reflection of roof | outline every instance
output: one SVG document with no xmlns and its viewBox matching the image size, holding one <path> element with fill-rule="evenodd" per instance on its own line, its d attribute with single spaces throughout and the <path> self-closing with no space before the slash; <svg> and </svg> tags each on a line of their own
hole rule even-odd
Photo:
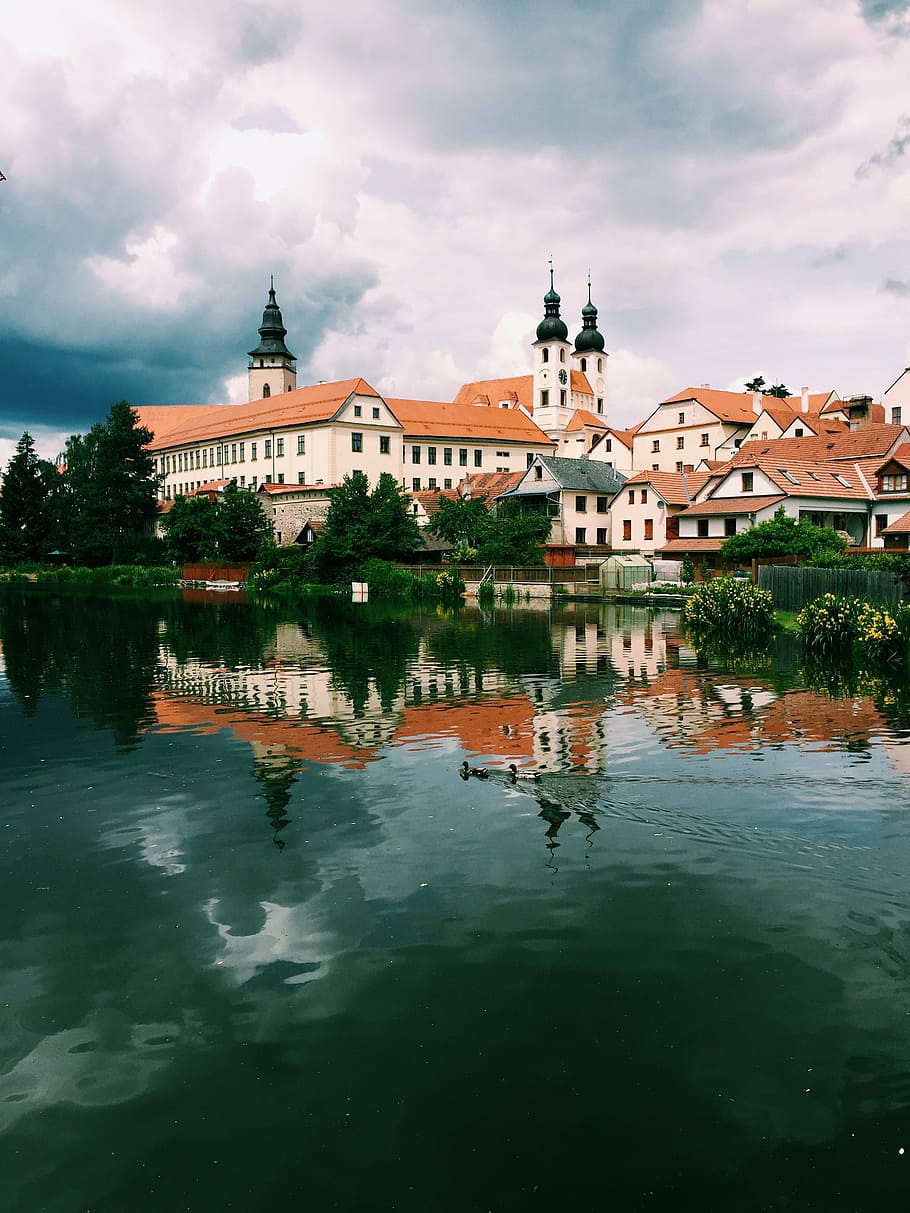
<svg viewBox="0 0 910 1213">
<path fill-rule="evenodd" d="M 468 404 L 394 399 L 387 399 L 389 407 L 402 426 L 406 438 L 414 437 L 487 441 L 519 442 L 551 446 L 553 442 L 519 409 L 482 409 Z"/>
</svg>

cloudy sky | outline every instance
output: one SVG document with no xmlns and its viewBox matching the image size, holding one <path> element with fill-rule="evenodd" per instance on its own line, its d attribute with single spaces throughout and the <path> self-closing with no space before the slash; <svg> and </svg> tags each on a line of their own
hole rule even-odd
<svg viewBox="0 0 910 1213">
<path fill-rule="evenodd" d="M 143 403 L 217 402 L 244 399 L 246 365 L 273 272 L 301 383 L 360 375 L 387 394 L 449 400 L 463 380 L 528 369 L 528 340 L 541 313 L 550 254 L 571 335 L 577 331 L 588 269 L 611 359 L 607 411 L 617 425 L 641 419 L 660 398 L 686 385 L 736 386 L 756 373 L 791 386 L 880 395 L 910 360 L 910 0 L 523 0 L 346 0 L 199 0 L 195 3 L 45 0 L 39 16 L 22 4 L 5 15 L 0 41 L 0 367 L 0 459 L 27 426 L 51 455 L 66 435 L 104 417 L 114 399 Z"/>
</svg>

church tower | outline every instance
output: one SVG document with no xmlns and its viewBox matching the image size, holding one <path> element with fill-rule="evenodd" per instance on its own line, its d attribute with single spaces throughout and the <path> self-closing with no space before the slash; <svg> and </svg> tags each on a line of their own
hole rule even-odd
<svg viewBox="0 0 910 1213">
<path fill-rule="evenodd" d="M 270 281 L 269 295 L 259 330 L 260 344 L 249 353 L 249 400 L 254 401 L 296 389 L 296 356 L 289 351 L 284 340 L 287 333 L 277 301 L 272 277 Z"/>
<path fill-rule="evenodd" d="M 604 338 L 597 328 L 598 310 L 591 300 L 590 273 L 588 279 L 588 300 L 582 309 L 582 329 L 576 337 L 572 357 L 574 366 L 586 376 L 595 396 L 597 414 L 603 414 L 605 410 L 606 360 L 605 343 Z"/>
<path fill-rule="evenodd" d="M 535 423 L 546 431 L 564 429 L 571 415 L 570 349 L 567 326 L 560 316 L 560 297 L 554 286 L 554 272 L 551 258 L 550 269 L 550 288 L 544 297 L 545 315 L 537 327 L 533 349 L 534 385 L 533 414 Z"/>
</svg>

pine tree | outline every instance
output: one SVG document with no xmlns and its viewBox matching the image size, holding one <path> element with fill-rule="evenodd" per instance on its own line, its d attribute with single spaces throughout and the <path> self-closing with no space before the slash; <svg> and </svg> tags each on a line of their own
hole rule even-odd
<svg viewBox="0 0 910 1213">
<path fill-rule="evenodd" d="M 36 455 L 33 437 L 26 431 L 20 439 L 7 467 L 0 497 L 0 558 L 8 565 L 44 560 L 47 553 L 50 525 L 48 502 L 50 485 L 46 467 Z"/>
</svg>

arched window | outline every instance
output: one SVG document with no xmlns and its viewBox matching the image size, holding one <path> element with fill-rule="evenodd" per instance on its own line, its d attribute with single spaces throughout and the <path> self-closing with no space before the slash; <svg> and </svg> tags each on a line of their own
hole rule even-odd
<svg viewBox="0 0 910 1213">
<path fill-rule="evenodd" d="M 586 363 L 586 359 L 582 358 L 580 361 L 580 368 L 582 372 L 585 372 L 587 368 Z"/>
<path fill-rule="evenodd" d="M 549 350 L 546 346 L 541 351 L 541 360 L 545 363 L 549 361 Z"/>
<path fill-rule="evenodd" d="M 269 384 L 266 382 L 263 386 L 263 398 L 269 398 L 271 393 Z"/>
<path fill-rule="evenodd" d="M 597 361 L 597 371 L 602 374 L 603 368 L 603 360 L 600 356 Z"/>
<path fill-rule="evenodd" d="M 566 358 L 565 349 L 561 347 L 559 352 L 560 356 L 560 362 L 565 362 Z"/>
</svg>

